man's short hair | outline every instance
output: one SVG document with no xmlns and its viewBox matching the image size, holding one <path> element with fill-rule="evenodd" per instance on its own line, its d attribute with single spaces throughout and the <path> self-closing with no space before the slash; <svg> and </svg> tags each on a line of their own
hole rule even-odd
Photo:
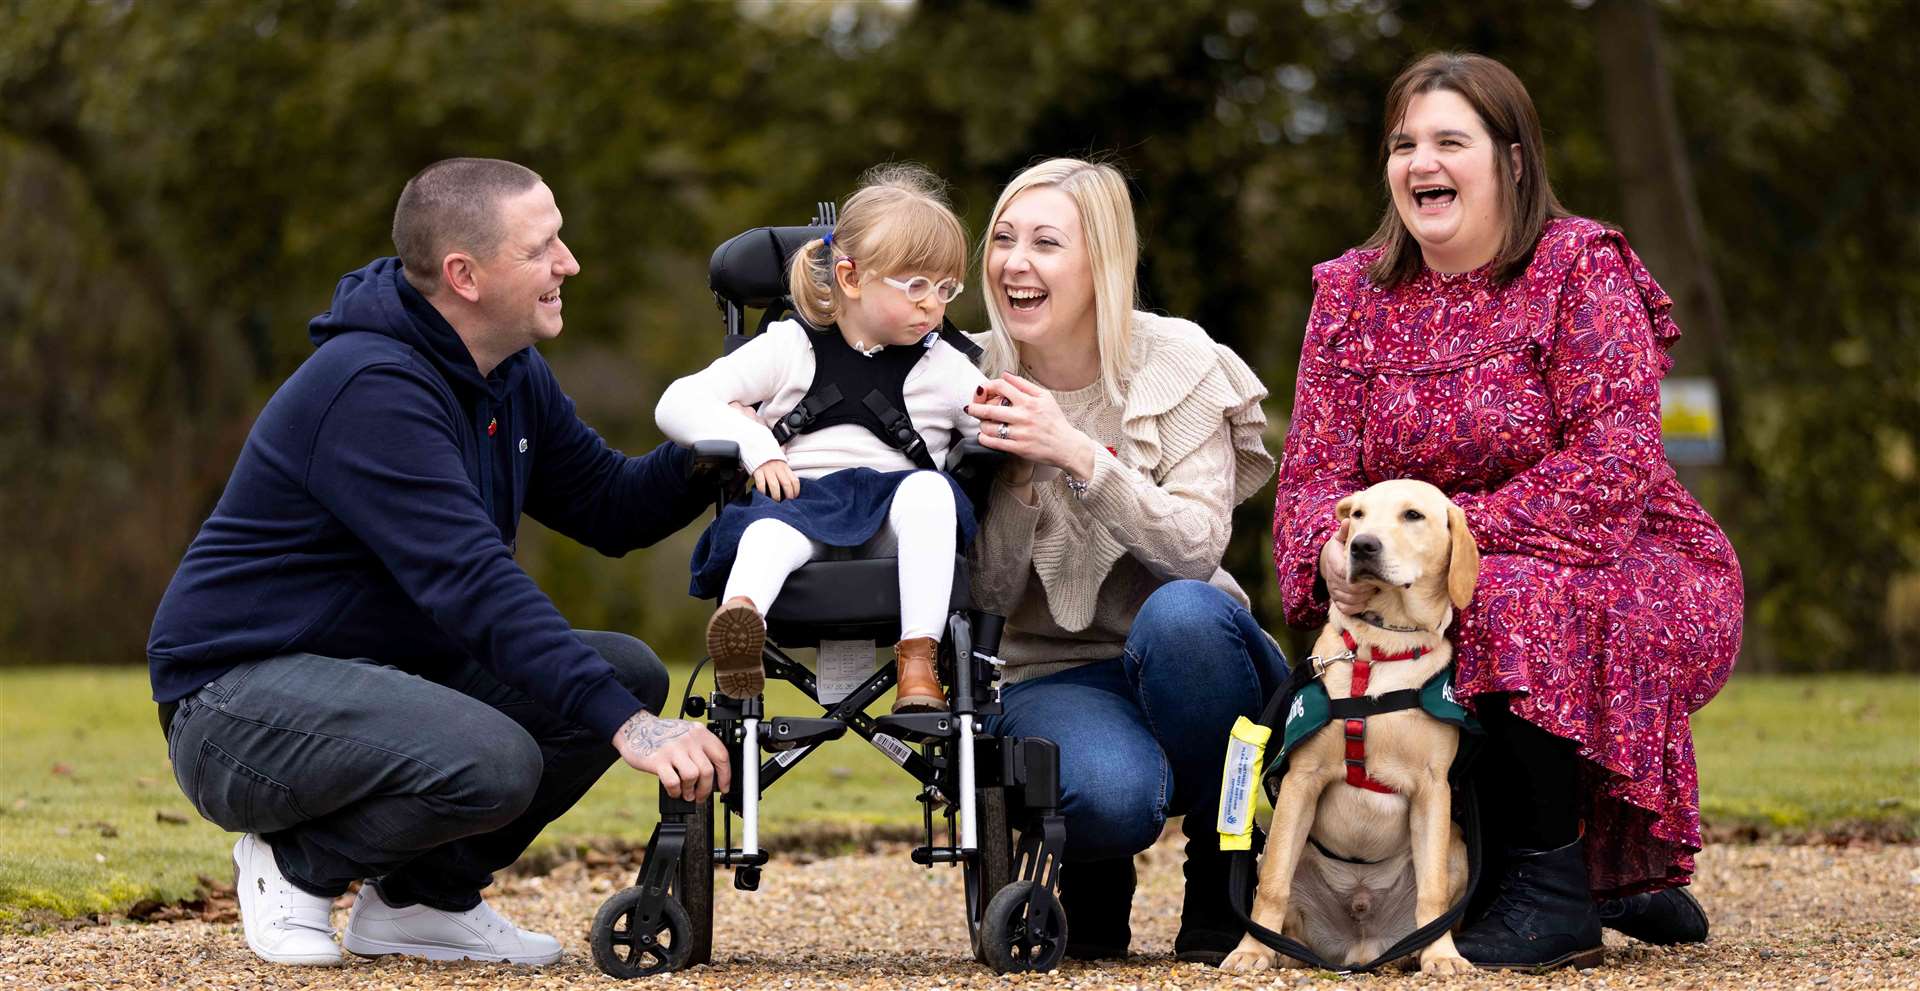
<svg viewBox="0 0 1920 991">
<path fill-rule="evenodd" d="M 452 158 L 431 164 L 408 181 L 398 198 L 391 235 L 409 282 L 424 294 L 438 290 L 441 262 L 448 252 L 462 251 L 482 260 L 494 256 L 506 234 L 499 207 L 500 200 L 526 192 L 542 180 L 538 174 L 518 164 L 498 159 Z"/>
</svg>

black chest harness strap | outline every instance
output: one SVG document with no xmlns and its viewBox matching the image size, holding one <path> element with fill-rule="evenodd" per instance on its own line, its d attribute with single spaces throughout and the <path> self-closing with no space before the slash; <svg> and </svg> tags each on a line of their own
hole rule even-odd
<svg viewBox="0 0 1920 991">
<path fill-rule="evenodd" d="M 898 345 L 864 352 L 847 343 L 836 326 L 807 329 L 815 358 L 814 377 L 800 403 L 772 426 L 773 437 L 784 447 L 796 435 L 844 424 L 859 425 L 923 470 L 937 470 L 924 440 L 905 411 L 904 386 L 909 375 L 938 341 L 944 341 L 970 359 L 977 359 L 981 350 L 948 322 L 932 333 L 919 344 Z M 846 401 L 850 395 L 860 397 L 857 402 Z"/>
</svg>

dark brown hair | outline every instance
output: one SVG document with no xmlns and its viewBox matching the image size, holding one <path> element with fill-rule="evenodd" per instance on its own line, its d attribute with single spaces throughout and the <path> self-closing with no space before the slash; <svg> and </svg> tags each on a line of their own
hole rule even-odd
<svg viewBox="0 0 1920 991">
<path fill-rule="evenodd" d="M 438 289 L 441 263 L 447 253 L 461 250 L 483 261 L 494 256 L 506 234 L 499 205 L 501 200 L 526 192 L 542 180 L 538 174 L 520 165 L 498 159 L 456 158 L 433 163 L 411 178 L 401 192 L 394 215 L 392 238 L 409 282 L 424 295 Z"/>
<path fill-rule="evenodd" d="M 1548 219 L 1570 216 L 1554 195 L 1547 175 L 1543 137 L 1537 111 L 1523 84 L 1505 65 L 1493 59 L 1472 53 L 1434 52 L 1418 58 L 1395 79 L 1388 92 L 1381 155 L 1383 166 L 1391 154 L 1390 139 L 1403 123 L 1413 96 L 1437 90 L 1455 91 L 1472 106 L 1492 140 L 1495 173 L 1499 181 L 1507 230 L 1493 262 L 1495 279 L 1504 283 L 1524 273 Z M 1424 264 L 1418 244 L 1402 223 L 1389 188 L 1388 202 L 1381 223 L 1364 247 L 1381 251 L 1367 272 L 1371 283 L 1389 289 L 1415 276 Z M 1517 181 L 1512 173 L 1509 147 L 1519 145 L 1521 172 Z"/>
</svg>

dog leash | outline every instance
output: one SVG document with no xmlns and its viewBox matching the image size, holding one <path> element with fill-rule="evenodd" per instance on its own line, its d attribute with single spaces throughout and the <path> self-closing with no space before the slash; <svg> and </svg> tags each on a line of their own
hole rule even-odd
<svg viewBox="0 0 1920 991">
<path fill-rule="evenodd" d="M 1250 916 L 1254 880 L 1255 852 L 1250 850 L 1229 853 L 1229 904 L 1250 935 L 1271 949 L 1315 968 L 1340 974 L 1369 973 L 1410 954 L 1422 950 L 1451 928 L 1464 916 L 1467 905 L 1479 883 L 1481 872 L 1480 830 L 1477 797 L 1469 780 L 1456 789 L 1456 807 L 1464 805 L 1462 826 L 1468 857 L 1468 878 L 1462 897 L 1443 914 L 1395 943 L 1373 960 L 1364 964 L 1352 966 L 1328 962 L 1305 944 L 1255 923 Z"/>
</svg>

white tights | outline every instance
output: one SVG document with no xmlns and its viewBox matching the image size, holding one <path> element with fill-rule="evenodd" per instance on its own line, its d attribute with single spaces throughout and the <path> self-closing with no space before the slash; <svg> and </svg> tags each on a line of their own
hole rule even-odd
<svg viewBox="0 0 1920 991">
<path fill-rule="evenodd" d="M 920 470 L 907 477 L 895 491 L 886 525 L 857 552 L 860 557 L 884 556 L 897 551 L 902 640 L 927 637 L 941 640 L 952 589 L 953 561 L 956 550 L 956 507 L 949 483 L 938 473 Z M 810 539 L 783 521 L 769 518 L 755 521 L 743 532 L 721 601 L 745 595 L 764 616 L 791 573 L 807 562 L 825 556 L 829 548 Z"/>
</svg>

